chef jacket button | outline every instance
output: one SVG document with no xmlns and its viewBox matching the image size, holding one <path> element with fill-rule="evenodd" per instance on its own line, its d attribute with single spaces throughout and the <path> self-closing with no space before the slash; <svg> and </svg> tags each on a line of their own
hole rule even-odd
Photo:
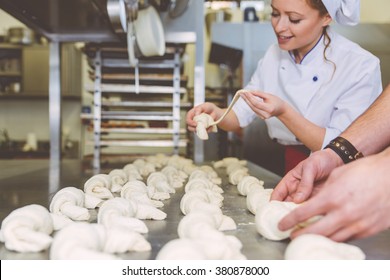
<svg viewBox="0 0 390 280">
<path fill-rule="evenodd" d="M 316 76 L 314 76 L 313 79 L 314 82 L 318 81 L 318 77 Z"/>
</svg>

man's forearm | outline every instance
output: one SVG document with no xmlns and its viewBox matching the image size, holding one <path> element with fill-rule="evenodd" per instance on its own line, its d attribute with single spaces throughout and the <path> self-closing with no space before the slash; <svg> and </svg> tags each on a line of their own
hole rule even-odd
<svg viewBox="0 0 390 280">
<path fill-rule="evenodd" d="M 381 151 L 390 145 L 390 85 L 388 85 L 383 92 L 372 105 L 345 130 L 340 136 L 346 139 L 356 147 L 356 149 L 363 153 L 363 155 L 368 155 L 380 152 Z"/>
</svg>

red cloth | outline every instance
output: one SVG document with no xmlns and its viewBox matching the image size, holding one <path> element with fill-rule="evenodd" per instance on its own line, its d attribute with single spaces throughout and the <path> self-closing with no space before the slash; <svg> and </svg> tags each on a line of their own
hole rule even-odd
<svg viewBox="0 0 390 280">
<path fill-rule="evenodd" d="M 285 146 L 285 174 L 288 172 L 305 159 L 310 155 L 310 150 L 303 145 L 287 145 L 289 146 Z"/>
</svg>

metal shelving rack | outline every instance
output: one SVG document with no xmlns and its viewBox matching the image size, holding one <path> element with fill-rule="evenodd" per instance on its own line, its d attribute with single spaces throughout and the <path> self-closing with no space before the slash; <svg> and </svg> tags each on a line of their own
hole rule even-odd
<svg viewBox="0 0 390 280">
<path fill-rule="evenodd" d="M 86 46 L 86 52 L 89 58 L 90 76 L 94 82 L 93 86 L 86 89 L 93 94 L 93 111 L 89 114 L 82 114 L 82 118 L 93 122 L 93 141 L 87 141 L 87 144 L 93 145 L 93 170 L 100 170 L 102 155 L 102 149 L 108 147 L 152 147 L 171 148 L 171 154 L 179 154 L 182 147 L 185 151 L 189 141 L 186 130 L 181 124 L 181 110 L 190 108 L 192 103 L 184 101 L 188 91 L 182 84 L 186 82 L 186 77 L 182 76 L 181 71 L 182 67 L 181 56 L 184 50 L 183 45 L 168 46 L 166 55 L 161 58 L 155 57 L 145 60 L 140 59 L 139 70 L 147 69 L 149 73 L 140 75 L 140 83 L 138 87 L 135 81 L 131 82 L 134 77 L 127 58 L 120 57 L 126 49 L 122 47 L 108 46 L 94 44 L 90 47 Z M 118 126 L 108 127 L 101 124 L 112 121 L 131 122 L 164 122 L 169 125 L 165 127 L 122 127 Z M 110 138 L 112 134 L 121 135 L 120 139 Z M 113 101 L 109 96 L 115 96 Z M 136 134 L 138 139 L 133 139 Z M 153 73 L 154 70 L 161 73 Z M 143 140 L 138 138 L 144 136 Z"/>
<path fill-rule="evenodd" d="M 12 94 L 17 93 L 21 91 L 22 77 L 22 46 L 14 44 L 0 43 L 0 96 L 4 94 Z"/>
</svg>

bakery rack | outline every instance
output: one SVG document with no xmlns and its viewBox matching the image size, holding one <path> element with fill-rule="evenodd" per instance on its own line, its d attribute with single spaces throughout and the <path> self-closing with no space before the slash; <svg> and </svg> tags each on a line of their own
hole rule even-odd
<svg viewBox="0 0 390 280">
<path fill-rule="evenodd" d="M 187 78 L 183 73 L 183 67 L 182 56 L 185 50 L 185 44 L 177 44 L 167 45 L 166 52 L 163 57 L 156 57 L 140 58 L 138 68 L 139 79 L 136 79 L 135 69 L 129 65 L 126 45 L 107 43 L 99 44 L 86 44 L 84 51 L 87 56 L 90 80 L 94 82 L 86 86 L 86 90 L 93 95 L 91 112 L 83 112 L 80 118 L 87 124 L 86 145 L 93 146 L 93 170 L 99 170 L 103 158 L 112 160 L 116 157 L 146 155 L 161 152 L 168 154 L 176 154 L 187 155 L 189 140 L 185 127 L 184 118 L 185 113 L 192 105 L 188 98 Z"/>
</svg>

